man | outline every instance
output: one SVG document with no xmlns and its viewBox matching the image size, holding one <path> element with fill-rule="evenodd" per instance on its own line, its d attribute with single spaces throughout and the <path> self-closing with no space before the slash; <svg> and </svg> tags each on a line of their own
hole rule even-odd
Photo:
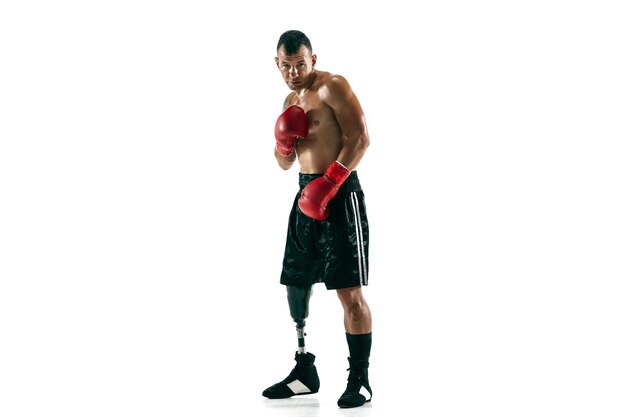
<svg viewBox="0 0 626 417">
<path fill-rule="evenodd" d="M 317 58 L 306 35 L 298 30 L 290 30 L 280 36 L 277 47 L 276 64 L 291 91 L 284 101 L 283 112 L 278 118 L 275 128 L 276 143 L 274 153 L 279 166 L 287 171 L 298 160 L 300 167 L 299 179 L 300 189 L 296 196 L 290 215 L 280 283 L 286 286 L 290 313 L 296 324 L 298 347 L 295 357 L 296 365 L 286 378 L 263 391 L 265 397 L 273 399 L 318 392 L 320 384 L 314 363 L 315 355 L 306 351 L 304 340 L 304 328 L 313 283 L 323 282 L 328 290 L 335 290 L 343 307 L 343 319 L 349 351 L 349 373 L 347 388 L 338 401 L 339 407 L 358 407 L 371 400 L 372 391 L 369 384 L 368 372 L 372 335 L 372 317 L 361 288 L 368 284 L 368 251 L 369 235 L 363 193 L 355 170 L 369 145 L 369 138 L 363 111 L 346 78 L 315 69 Z"/>
</svg>

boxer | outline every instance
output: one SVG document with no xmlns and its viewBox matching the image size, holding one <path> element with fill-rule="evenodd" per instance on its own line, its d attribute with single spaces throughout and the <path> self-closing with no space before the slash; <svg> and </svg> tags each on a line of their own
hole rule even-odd
<svg viewBox="0 0 626 417">
<path fill-rule="evenodd" d="M 368 284 L 369 228 L 363 192 L 356 170 L 370 142 L 363 111 L 359 101 L 348 82 L 343 76 L 315 69 L 317 58 L 306 35 L 299 30 L 289 30 L 280 35 L 275 63 L 290 91 L 283 103 L 282 111 L 276 120 L 274 156 L 280 168 L 288 171 L 298 160 L 300 188 L 295 197 L 289 217 L 280 283 L 286 287 L 289 310 L 297 329 L 298 349 L 295 354 L 296 365 L 287 377 L 264 390 L 262 395 L 271 399 L 283 398 L 319 392 L 320 382 L 315 363 L 316 356 L 306 350 L 304 338 L 305 321 L 309 314 L 309 302 L 314 284 L 323 282 L 327 289 L 335 291 L 343 308 L 343 322 L 348 348 L 349 373 L 347 387 L 338 400 L 338 406 L 344 408 L 361 406 L 371 400 L 372 393 L 368 374 L 372 337 L 372 316 L 361 289 Z"/>
</svg>

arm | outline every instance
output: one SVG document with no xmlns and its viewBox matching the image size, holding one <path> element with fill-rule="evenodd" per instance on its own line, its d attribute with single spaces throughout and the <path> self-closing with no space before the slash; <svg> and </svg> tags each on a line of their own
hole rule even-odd
<svg viewBox="0 0 626 417">
<path fill-rule="evenodd" d="M 363 156 L 370 142 L 364 114 L 359 101 L 346 79 L 341 76 L 333 75 L 322 96 L 326 104 L 331 107 L 342 131 L 344 141 L 342 149 L 337 160 L 351 171 L 356 168 Z"/>
<path fill-rule="evenodd" d="M 359 102 L 346 80 L 340 76 L 333 76 L 328 84 L 320 93 L 325 103 L 333 110 L 336 119 L 343 134 L 343 146 L 336 160 L 328 168 L 322 177 L 314 179 L 304 187 L 298 202 L 300 210 L 307 216 L 320 221 L 326 220 L 330 214 L 327 204 L 334 198 L 342 184 L 349 176 L 351 171 L 355 169 L 363 156 L 369 144 L 369 138 L 363 112 Z"/>
<path fill-rule="evenodd" d="M 308 120 L 303 110 L 297 106 L 288 106 L 289 100 L 288 95 L 283 104 L 283 112 L 279 117 L 275 125 L 276 146 L 274 150 L 274 154 L 279 166 L 284 170 L 288 170 L 293 164 L 296 159 L 295 145 L 299 139 L 305 137 L 308 133 Z"/>
</svg>

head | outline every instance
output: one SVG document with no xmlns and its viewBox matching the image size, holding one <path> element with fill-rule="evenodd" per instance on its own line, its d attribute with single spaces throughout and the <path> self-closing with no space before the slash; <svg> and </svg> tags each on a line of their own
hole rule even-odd
<svg viewBox="0 0 626 417">
<path fill-rule="evenodd" d="M 283 33 L 280 37 L 277 46 L 277 55 L 275 58 L 276 64 L 289 88 L 295 90 L 305 88 L 311 81 L 315 71 L 316 56 L 312 51 L 312 47 L 310 41 L 306 35 L 300 31 L 296 30 L 290 30 Z"/>
</svg>

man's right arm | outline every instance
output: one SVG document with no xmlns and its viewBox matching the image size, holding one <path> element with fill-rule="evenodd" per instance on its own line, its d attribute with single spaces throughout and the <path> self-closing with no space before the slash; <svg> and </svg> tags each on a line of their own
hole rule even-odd
<svg viewBox="0 0 626 417">
<path fill-rule="evenodd" d="M 309 127 L 308 119 L 303 109 L 298 106 L 293 105 L 286 108 L 277 119 L 275 127 L 276 146 L 274 152 L 275 156 L 280 167 L 285 170 L 289 169 L 293 164 L 296 158 L 295 146 L 297 139 L 304 138 L 308 135 Z"/>
</svg>

